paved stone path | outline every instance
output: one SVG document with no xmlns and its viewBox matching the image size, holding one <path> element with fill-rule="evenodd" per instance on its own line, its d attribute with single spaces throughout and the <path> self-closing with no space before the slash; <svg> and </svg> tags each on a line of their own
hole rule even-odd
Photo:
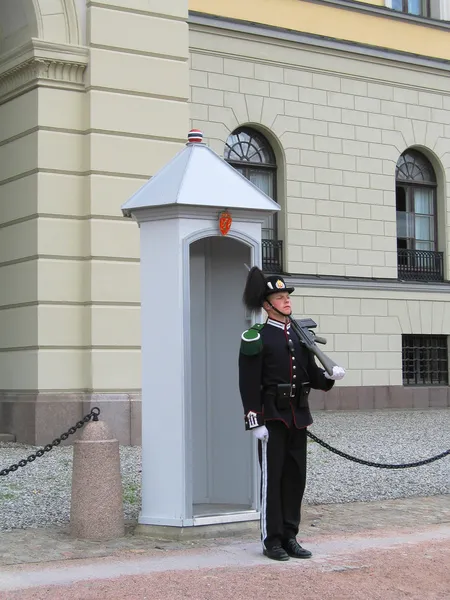
<svg viewBox="0 0 450 600">
<path fill-rule="evenodd" d="M 260 544 L 253 535 L 194 542 L 159 542 L 128 534 L 124 539 L 101 543 L 72 540 L 66 531 L 58 528 L 16 531 L 1 535 L 0 547 L 0 600 L 173 600 L 177 599 L 208 600 L 272 599 L 275 595 L 286 600 L 392 600 L 404 599 L 431 600 L 449 600 L 450 590 L 450 496 L 439 496 L 378 502 L 305 507 L 301 539 L 314 553 L 313 559 L 280 564 L 262 557 Z"/>
</svg>

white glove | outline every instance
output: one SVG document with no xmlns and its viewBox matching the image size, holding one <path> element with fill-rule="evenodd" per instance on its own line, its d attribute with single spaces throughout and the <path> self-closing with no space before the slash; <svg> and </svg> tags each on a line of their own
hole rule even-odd
<svg viewBox="0 0 450 600">
<path fill-rule="evenodd" d="M 260 426 L 250 430 L 252 431 L 254 436 L 259 440 L 265 440 L 267 441 L 269 437 L 269 433 L 266 427 L 267 426 Z"/>
<path fill-rule="evenodd" d="M 334 366 L 333 369 L 333 374 L 329 375 L 327 371 L 324 372 L 324 376 L 328 379 L 335 380 L 340 380 L 344 377 L 346 372 L 344 368 L 338 366 Z"/>
</svg>

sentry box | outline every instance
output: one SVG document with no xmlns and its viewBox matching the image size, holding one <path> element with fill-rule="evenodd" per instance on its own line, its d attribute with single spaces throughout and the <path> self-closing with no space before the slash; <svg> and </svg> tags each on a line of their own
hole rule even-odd
<svg viewBox="0 0 450 600">
<path fill-rule="evenodd" d="M 137 220 L 140 230 L 140 248 L 142 348 L 142 509 L 138 524 L 181 528 L 259 520 L 259 497 L 257 453 L 254 439 L 244 428 L 244 415 L 239 394 L 237 365 L 241 333 L 252 324 L 256 315 L 246 314 L 241 298 L 250 265 L 261 265 L 261 235 L 263 222 L 281 208 L 203 143 L 201 131 L 193 130 L 185 147 L 122 206 L 123 215 Z"/>
</svg>

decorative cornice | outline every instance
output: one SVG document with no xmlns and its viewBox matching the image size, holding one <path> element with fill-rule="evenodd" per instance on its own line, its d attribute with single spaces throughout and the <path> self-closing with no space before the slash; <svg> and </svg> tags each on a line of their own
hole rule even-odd
<svg viewBox="0 0 450 600">
<path fill-rule="evenodd" d="M 36 39 L 32 39 L 29 43 L 11 52 L 0 57 L 0 104 L 37 86 L 54 87 L 78 90 L 84 90 L 84 75 L 88 62 L 88 48 L 51 43 Z"/>
<path fill-rule="evenodd" d="M 405 281 L 397 279 L 378 279 L 343 277 L 321 276 L 303 276 L 295 274 L 283 274 L 285 281 L 298 289 L 307 288 L 345 290 L 366 290 L 382 292 L 416 293 L 439 294 L 448 294 L 450 289 L 450 282 L 433 283 Z"/>
<path fill-rule="evenodd" d="M 364 0 L 304 0 L 304 1 L 317 4 L 323 4 L 338 8 L 354 11 L 362 12 L 368 14 L 387 18 L 400 20 L 406 23 L 412 23 L 435 28 L 446 29 L 450 29 L 450 23 L 446 22 L 443 14 L 440 18 L 419 16 L 392 9 L 392 6 L 381 6 L 365 3 Z"/>
<path fill-rule="evenodd" d="M 122 209 L 123 216 L 127 218 L 132 218 L 139 223 L 147 221 L 157 221 L 169 219 L 193 219 L 218 220 L 220 212 L 227 207 L 220 208 L 215 207 L 188 205 L 172 204 L 168 205 L 141 208 L 137 209 Z M 234 221 L 245 222 L 264 223 L 265 214 L 272 211 L 239 209 L 235 208 L 230 211 Z"/>
<path fill-rule="evenodd" d="M 251 37 L 258 36 L 271 39 L 272 43 L 281 45 L 294 44 L 317 49 L 321 52 L 344 56 L 351 54 L 369 59 L 392 61 L 402 64 L 406 64 L 409 68 L 432 69 L 439 71 L 450 71 L 450 60 L 415 54 L 403 51 L 356 42 L 337 39 L 315 34 L 296 31 L 275 26 L 225 17 L 190 11 L 188 22 L 190 29 L 196 31 L 207 31 L 212 28 L 218 31 L 222 30 L 227 37 L 236 37 L 240 39 L 245 35 Z M 433 26 L 440 22 L 433 21 Z M 448 29 L 448 24 L 442 26 Z M 394 13 L 397 11 L 388 11 Z"/>
</svg>

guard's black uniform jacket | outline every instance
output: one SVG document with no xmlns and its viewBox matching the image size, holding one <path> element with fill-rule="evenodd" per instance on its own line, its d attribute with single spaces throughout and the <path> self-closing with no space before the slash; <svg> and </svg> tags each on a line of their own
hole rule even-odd
<svg viewBox="0 0 450 600">
<path fill-rule="evenodd" d="M 309 407 L 308 398 L 311 388 L 327 391 L 333 387 L 335 381 L 325 378 L 323 369 L 318 367 L 311 352 L 299 340 L 289 324 L 270 319 L 263 325 L 256 325 L 243 333 L 239 357 L 239 387 L 245 415 L 245 426 L 247 430 L 262 425 L 268 420 L 280 420 L 288 427 L 294 426 L 299 429 L 311 425 L 313 421 Z"/>
</svg>

